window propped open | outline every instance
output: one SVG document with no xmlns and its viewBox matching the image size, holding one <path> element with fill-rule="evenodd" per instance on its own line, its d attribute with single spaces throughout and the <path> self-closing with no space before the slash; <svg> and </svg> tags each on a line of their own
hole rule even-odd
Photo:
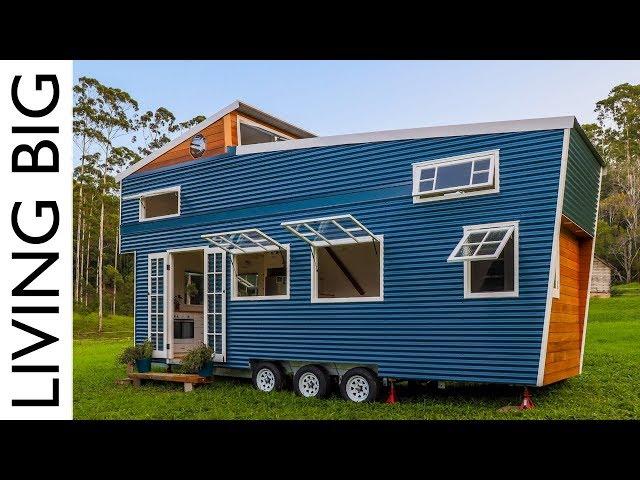
<svg viewBox="0 0 640 480">
<path fill-rule="evenodd" d="M 259 251 L 264 251 L 285 250 L 284 246 L 258 229 L 247 229 L 243 230 L 233 231 L 202 235 L 201 237 L 217 247 L 221 248 L 230 254 L 247 253 Z"/>
<path fill-rule="evenodd" d="M 289 247 L 278 242 L 258 229 L 242 230 L 209 234 L 200 236 L 215 246 L 221 248 L 231 255 L 232 267 L 231 300 L 273 300 L 289 298 Z"/>
<path fill-rule="evenodd" d="M 513 226 L 508 226 L 504 227 L 499 227 L 470 229 L 466 231 L 461 239 L 448 258 L 447 262 L 461 262 L 469 260 L 494 260 L 498 258 L 512 235 L 515 227 Z"/>
<path fill-rule="evenodd" d="M 281 225 L 302 240 L 310 245 L 312 254 L 311 293 L 312 302 L 383 301 L 383 237 L 375 235 L 352 215 L 340 215 L 336 216 L 285 222 Z"/>
<path fill-rule="evenodd" d="M 375 235 L 352 215 L 340 215 L 336 216 L 285 222 L 280 223 L 282 226 L 301 239 L 312 246 L 333 246 L 343 244 L 360 243 L 377 241 Z"/>
<path fill-rule="evenodd" d="M 519 252 L 519 229 L 517 221 L 470 226 L 464 227 L 464 234 L 448 258 L 448 262 L 459 262 L 464 264 L 464 298 L 486 298 L 517 297 L 519 290 Z"/>
</svg>

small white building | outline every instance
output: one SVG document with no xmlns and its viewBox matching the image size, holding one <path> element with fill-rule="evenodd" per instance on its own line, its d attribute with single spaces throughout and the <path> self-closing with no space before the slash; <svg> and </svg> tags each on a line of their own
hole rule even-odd
<svg viewBox="0 0 640 480">
<path fill-rule="evenodd" d="M 594 257 L 591 282 L 590 297 L 610 297 L 611 275 L 612 268 L 610 264 L 598 257 Z"/>
</svg>

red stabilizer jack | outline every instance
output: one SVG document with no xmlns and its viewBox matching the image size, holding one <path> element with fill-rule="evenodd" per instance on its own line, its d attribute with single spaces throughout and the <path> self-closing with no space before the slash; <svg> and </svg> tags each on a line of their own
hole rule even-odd
<svg viewBox="0 0 640 480">
<path fill-rule="evenodd" d="M 388 397 L 385 403 L 390 404 L 396 404 L 397 400 L 395 392 L 394 381 L 389 381 L 390 385 Z"/>
<path fill-rule="evenodd" d="M 532 400 L 531 395 L 527 387 L 525 387 L 524 392 L 524 396 L 522 404 L 519 407 L 519 409 L 524 410 L 531 409 L 535 408 L 535 405 Z"/>
</svg>

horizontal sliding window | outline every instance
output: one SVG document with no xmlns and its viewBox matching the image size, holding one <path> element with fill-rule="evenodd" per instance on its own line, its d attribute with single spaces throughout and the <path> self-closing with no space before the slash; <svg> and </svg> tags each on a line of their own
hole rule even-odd
<svg viewBox="0 0 640 480">
<path fill-rule="evenodd" d="M 454 195 L 459 195 L 469 192 L 497 191 L 498 161 L 498 151 L 492 151 L 428 161 L 413 164 L 413 193 L 414 199 L 430 199 Z"/>
</svg>

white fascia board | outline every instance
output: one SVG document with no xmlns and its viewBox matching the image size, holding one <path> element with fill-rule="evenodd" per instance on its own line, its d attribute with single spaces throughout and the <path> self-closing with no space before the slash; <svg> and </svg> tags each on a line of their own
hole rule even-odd
<svg viewBox="0 0 640 480">
<path fill-rule="evenodd" d="M 559 130 L 573 127 L 576 120 L 574 116 L 557 117 L 478 123 L 417 128 L 371 132 L 310 138 L 240 146 L 236 148 L 236 155 L 310 148 L 327 146 L 366 143 L 387 141 L 474 135 L 546 130 Z"/>
<path fill-rule="evenodd" d="M 200 131 L 217 121 L 225 115 L 239 108 L 240 102 L 236 100 L 203 121 L 192 127 L 186 131 L 180 136 L 166 144 L 135 164 L 123 171 L 117 174 L 115 178 L 119 182 L 126 177 L 137 171 L 149 163 L 178 145 L 191 137 Z"/>
</svg>

